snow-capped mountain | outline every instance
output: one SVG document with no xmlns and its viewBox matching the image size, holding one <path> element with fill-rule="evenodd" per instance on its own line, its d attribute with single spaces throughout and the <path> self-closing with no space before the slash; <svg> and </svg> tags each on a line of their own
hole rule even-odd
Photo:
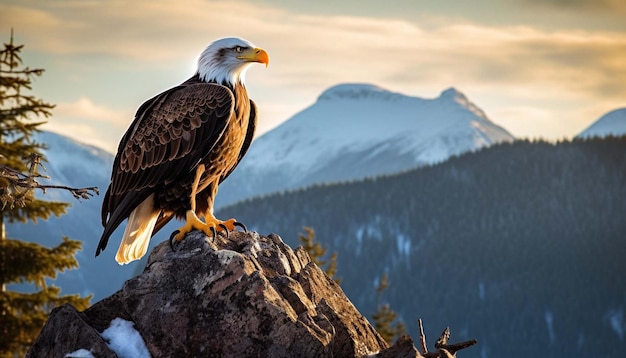
<svg viewBox="0 0 626 358">
<path fill-rule="evenodd" d="M 44 165 L 47 171 L 41 173 L 50 176 L 50 180 L 40 179 L 41 184 L 60 185 L 79 188 L 97 186 L 101 194 L 88 200 L 76 200 L 67 191 L 51 189 L 43 194 L 37 190 L 36 195 L 45 200 L 69 202 L 71 206 L 65 215 L 26 224 L 16 223 L 7 225 L 7 236 L 11 238 L 38 243 L 47 247 L 57 246 L 64 236 L 83 242 L 83 249 L 76 254 L 80 268 L 60 273 L 52 284 L 62 288 L 61 294 L 78 293 L 82 295 L 94 294 L 94 302 L 111 294 L 121 287 L 125 280 L 132 276 L 136 267 L 132 264 L 121 267 L 115 262 L 114 257 L 121 235 L 121 230 L 110 240 L 109 247 L 98 257 L 93 257 L 102 231 L 100 220 L 100 210 L 103 196 L 108 184 L 114 156 L 98 148 L 80 143 L 66 137 L 48 132 L 41 132 L 36 137 L 36 141 L 44 144 L 49 148 L 43 151 L 48 161 Z M 31 290 L 31 286 L 10 285 L 8 289 Z"/>
<path fill-rule="evenodd" d="M 453 87 L 443 91 L 439 97 L 432 99 L 425 99 L 392 92 L 370 84 L 342 84 L 330 88 L 321 94 L 315 103 L 276 128 L 257 139 L 232 175 L 221 185 L 217 201 L 219 207 L 250 197 L 322 183 L 352 180 L 385 174 L 396 173 L 419 166 L 443 161 L 451 156 L 505 141 L 511 141 L 515 138 L 504 129 L 490 121 L 484 112 Z"/>
<path fill-rule="evenodd" d="M 626 108 L 621 108 L 612 111 L 602 116 L 586 129 L 577 136 L 579 138 L 604 137 L 612 135 L 613 136 L 617 136 L 626 135 Z"/>
</svg>

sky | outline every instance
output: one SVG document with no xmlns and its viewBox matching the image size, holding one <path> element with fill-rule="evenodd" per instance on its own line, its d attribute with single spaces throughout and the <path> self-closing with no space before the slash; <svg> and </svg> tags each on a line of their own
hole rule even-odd
<svg viewBox="0 0 626 358">
<path fill-rule="evenodd" d="M 436 98 L 446 88 L 455 87 L 481 108 L 491 120 L 521 138 L 556 140 L 572 138 L 609 111 L 626 106 L 626 0 L 410 0 L 382 1 L 364 0 L 322 1 L 266 0 L 249 1 L 165 0 L 0 0 L 0 41 L 8 42 L 13 27 L 15 44 L 25 44 L 22 54 L 24 64 L 32 68 L 45 68 L 44 74 L 34 80 L 32 94 L 57 105 L 44 128 L 114 152 L 119 140 L 131 122 L 137 108 L 147 99 L 185 80 L 195 72 L 197 58 L 204 48 L 215 39 L 228 36 L 243 37 L 270 53 L 270 67 L 252 66 L 246 77 L 248 92 L 259 108 L 260 120 L 257 137 L 314 103 L 323 90 L 340 83 L 371 83 L 392 91 L 423 98 Z"/>
</svg>

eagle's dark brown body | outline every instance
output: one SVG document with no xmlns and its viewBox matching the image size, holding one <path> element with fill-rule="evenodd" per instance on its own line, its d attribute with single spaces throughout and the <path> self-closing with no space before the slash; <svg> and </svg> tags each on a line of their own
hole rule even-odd
<svg viewBox="0 0 626 358">
<path fill-rule="evenodd" d="M 197 166 L 204 163 L 206 169 L 201 177 L 196 196 L 196 213 L 203 216 L 212 213 L 214 199 L 218 186 L 233 170 L 247 150 L 252 140 L 256 124 L 256 106 L 249 98 L 245 89 L 241 83 L 231 87 L 203 82 L 196 75 L 180 85 L 158 95 L 144 103 L 139 109 L 133 123 L 121 140 L 115 160 L 110 185 L 105 195 L 102 210 L 102 221 L 105 228 L 97 250 L 97 255 L 105 248 L 110 235 L 135 208 L 154 193 L 154 209 L 160 211 L 152 236 L 174 217 L 183 218 L 190 208 L 190 197 Z"/>
<path fill-rule="evenodd" d="M 234 169 L 247 150 L 253 135 L 256 123 L 256 114 L 254 103 L 250 101 L 244 87 L 238 85 L 231 89 L 235 99 L 234 115 L 229 119 L 227 125 L 213 147 L 208 154 L 204 156 L 200 163 L 205 165 L 206 169 L 200 180 L 198 191 L 196 212 L 200 215 L 212 212 L 214 199 L 217 192 L 218 184 L 222 182 Z M 173 215 L 182 220 L 190 208 L 189 197 L 191 193 L 191 185 L 194 179 L 194 173 L 191 172 L 174 185 L 166 185 L 162 190 L 158 191 L 155 200 L 155 205 L 163 210 L 164 219 L 157 221 L 157 230 L 170 220 L 164 218 Z"/>
</svg>

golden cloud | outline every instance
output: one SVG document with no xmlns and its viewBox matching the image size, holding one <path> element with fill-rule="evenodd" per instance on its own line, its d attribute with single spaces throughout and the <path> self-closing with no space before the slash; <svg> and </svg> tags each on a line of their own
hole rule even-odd
<svg viewBox="0 0 626 358">
<path fill-rule="evenodd" d="M 53 109 L 53 118 L 41 127 L 45 130 L 49 130 L 75 139 L 79 141 L 91 143 L 114 153 L 117 148 L 115 144 L 119 139 L 132 120 L 133 116 L 133 111 L 129 109 L 121 110 L 113 109 L 103 105 L 94 103 L 90 98 L 82 97 L 73 102 L 61 102 Z"/>
</svg>

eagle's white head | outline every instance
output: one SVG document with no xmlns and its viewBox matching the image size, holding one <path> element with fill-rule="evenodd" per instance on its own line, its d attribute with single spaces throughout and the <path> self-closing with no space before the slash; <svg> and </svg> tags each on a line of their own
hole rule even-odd
<svg viewBox="0 0 626 358">
<path fill-rule="evenodd" d="M 264 63 L 267 67 L 269 63 L 269 57 L 266 51 L 255 46 L 250 42 L 240 38 L 222 38 L 209 45 L 202 53 L 198 61 L 198 72 L 200 79 L 207 82 L 212 81 L 222 84 L 228 83 L 232 85 L 244 83 L 245 74 L 250 64 L 255 62 Z"/>
</svg>

